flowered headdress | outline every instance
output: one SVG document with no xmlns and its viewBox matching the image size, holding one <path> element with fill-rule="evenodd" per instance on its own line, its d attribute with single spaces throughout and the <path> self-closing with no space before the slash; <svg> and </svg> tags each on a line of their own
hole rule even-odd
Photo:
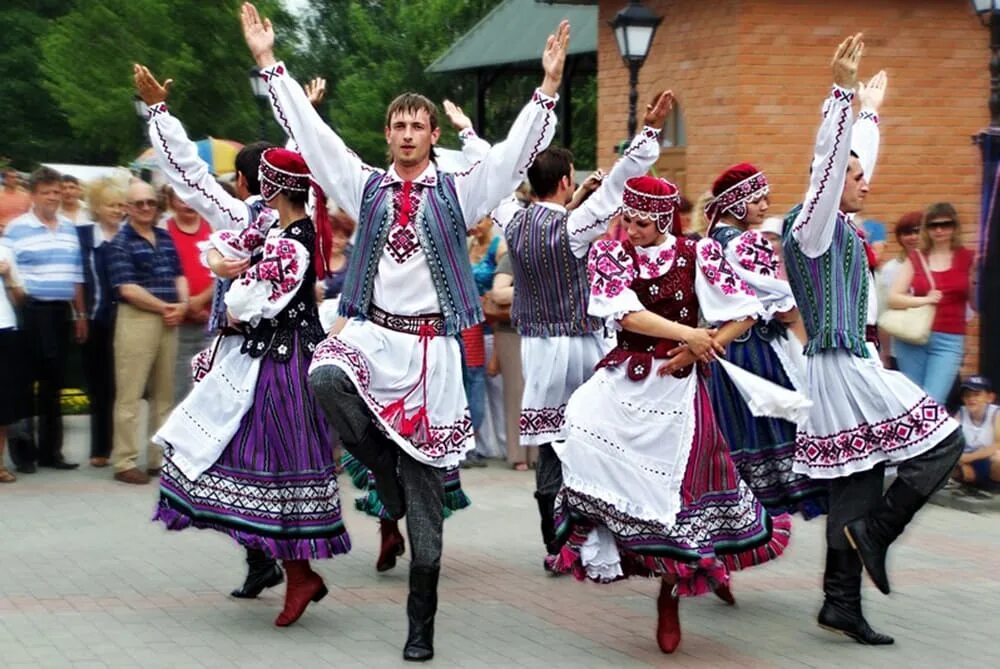
<svg viewBox="0 0 1000 669">
<path fill-rule="evenodd" d="M 623 210 L 631 216 L 654 221 L 660 233 L 665 233 L 671 229 L 680 201 L 680 194 L 676 186 L 665 179 L 645 175 L 628 179 L 625 184 L 623 195 Z"/>
<path fill-rule="evenodd" d="M 269 148 L 262 153 L 259 168 L 260 193 L 265 202 L 269 202 L 283 191 L 307 194 L 312 187 L 315 198 L 313 217 L 315 231 L 315 246 L 313 252 L 314 267 L 318 280 L 325 276 L 332 235 L 325 193 L 312 179 L 307 165 L 301 154 L 282 148 Z"/>
<path fill-rule="evenodd" d="M 748 212 L 747 205 L 769 194 L 769 186 L 766 176 L 752 164 L 742 163 L 729 168 L 717 178 L 712 188 L 713 199 L 706 205 L 705 212 L 709 222 L 709 229 L 717 223 L 723 215 L 729 215 L 740 221 L 746 218 Z"/>
</svg>

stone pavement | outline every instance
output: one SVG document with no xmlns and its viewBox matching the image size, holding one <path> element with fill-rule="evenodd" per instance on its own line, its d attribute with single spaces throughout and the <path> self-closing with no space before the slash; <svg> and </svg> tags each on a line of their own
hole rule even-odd
<svg viewBox="0 0 1000 669">
<path fill-rule="evenodd" d="M 447 520 L 435 667 L 886 667 L 1000 667 L 998 628 L 1000 516 L 928 506 L 890 554 L 894 593 L 886 598 L 865 583 L 866 616 L 876 627 L 897 637 L 895 647 L 865 648 L 818 629 L 813 620 L 819 604 L 823 524 L 796 521 L 790 549 L 781 560 L 734 576 L 737 607 L 729 608 L 710 596 L 681 602 L 684 641 L 675 656 L 662 656 L 654 642 L 656 581 L 636 580 L 603 586 L 543 575 L 531 475 L 496 466 L 462 471 L 474 505 Z M 406 562 L 385 575 L 374 571 L 378 537 L 375 523 L 350 509 L 346 517 L 355 547 L 351 555 L 317 564 L 331 591 L 292 628 L 278 629 L 271 623 L 282 605 L 282 586 L 249 603 L 226 596 L 243 576 L 242 552 L 226 537 L 206 531 L 169 532 L 149 522 L 157 488 L 113 483 L 110 472 L 83 467 L 75 472 L 42 471 L 0 488 L 0 667 L 249 667 L 284 668 L 405 666 L 399 657 L 405 634 Z M 68 458 L 85 462 L 86 418 L 68 419 Z M 348 478 L 342 477 L 347 499 L 353 496 Z"/>
</svg>

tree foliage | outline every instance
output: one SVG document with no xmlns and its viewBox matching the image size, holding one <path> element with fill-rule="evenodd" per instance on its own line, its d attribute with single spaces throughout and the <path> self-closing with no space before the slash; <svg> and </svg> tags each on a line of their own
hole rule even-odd
<svg viewBox="0 0 1000 669">
<path fill-rule="evenodd" d="M 74 10 L 57 19 L 41 41 L 43 85 L 66 116 L 78 142 L 97 154 L 110 154 L 124 161 L 135 155 L 145 135 L 133 105 L 132 63 L 148 65 L 159 78 L 176 80 L 170 96 L 171 106 L 193 137 L 214 136 L 249 141 L 256 138 L 259 112 L 251 94 L 248 75 L 252 62 L 242 43 L 237 17 L 240 0 L 217 0 L 210 12 L 200 0 L 104 0 L 100 2 L 78 2 Z M 265 8 L 275 15 L 276 2 L 264 2 Z M 275 19 L 287 21 L 287 16 L 279 12 Z"/>
</svg>

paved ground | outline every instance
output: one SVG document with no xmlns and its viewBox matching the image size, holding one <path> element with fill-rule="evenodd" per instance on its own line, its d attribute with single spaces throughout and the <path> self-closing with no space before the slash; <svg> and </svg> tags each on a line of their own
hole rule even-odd
<svg viewBox="0 0 1000 669">
<path fill-rule="evenodd" d="M 655 582 L 639 580 L 603 586 L 543 575 L 530 475 L 498 466 L 463 473 L 475 506 L 448 520 L 434 667 L 888 667 L 1000 667 L 998 629 L 1000 514 L 974 514 L 938 507 L 928 507 L 892 552 L 893 595 L 885 597 L 866 584 L 865 595 L 869 621 L 897 638 L 894 648 L 864 648 L 817 629 L 813 619 L 819 603 L 822 524 L 797 522 L 790 550 L 779 562 L 736 575 L 734 589 L 739 605 L 731 610 L 710 596 L 681 602 L 684 643 L 673 657 L 660 655 L 653 640 Z M 192 531 L 170 534 L 148 521 L 157 489 L 113 483 L 107 470 L 83 469 L 67 473 L 45 470 L 0 490 L 0 667 L 311 667 L 398 666 L 405 629 L 406 563 L 384 576 L 374 573 L 377 532 L 373 522 L 349 510 L 347 518 L 355 547 L 351 555 L 318 565 L 332 592 L 293 628 L 277 629 L 271 624 L 282 602 L 282 587 L 248 603 L 225 595 L 242 577 L 241 551 L 220 534 Z M 70 420 L 68 456 L 84 461 L 85 417 Z"/>
</svg>

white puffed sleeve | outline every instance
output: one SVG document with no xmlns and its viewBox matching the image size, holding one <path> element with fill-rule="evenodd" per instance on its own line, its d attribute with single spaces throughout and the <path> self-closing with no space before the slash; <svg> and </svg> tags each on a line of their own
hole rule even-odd
<svg viewBox="0 0 1000 669">
<path fill-rule="evenodd" d="M 796 306 L 794 296 L 787 280 L 779 278 L 781 259 L 765 236 L 758 231 L 750 230 L 743 233 L 730 241 L 726 248 L 726 260 L 733 266 L 740 278 L 749 284 L 764 307 L 759 316 L 768 321 L 779 313 L 788 311 Z"/>
<path fill-rule="evenodd" d="M 696 249 L 696 261 L 698 269 L 695 276 L 695 289 L 701 311 L 706 321 L 715 324 L 756 317 L 763 312 L 764 308 L 750 284 L 741 277 L 726 259 L 722 247 L 715 241 L 709 238 L 704 238 L 698 241 Z"/>
<path fill-rule="evenodd" d="M 604 319 L 607 327 L 612 330 L 621 330 L 620 320 L 630 313 L 644 311 L 645 307 L 630 286 L 637 276 L 638 269 L 633 258 L 619 241 L 611 240 L 598 240 L 592 244 L 588 257 L 588 277 L 590 285 L 590 296 L 588 306 L 589 315 Z"/>
<path fill-rule="evenodd" d="M 311 255 L 302 243 L 280 235 L 279 230 L 276 234 L 272 233 L 264 243 L 263 258 L 240 277 L 234 281 L 225 296 L 225 301 L 229 314 L 237 320 L 255 325 L 263 318 L 272 318 L 278 315 L 291 301 L 299 289 L 311 261 Z"/>
</svg>

